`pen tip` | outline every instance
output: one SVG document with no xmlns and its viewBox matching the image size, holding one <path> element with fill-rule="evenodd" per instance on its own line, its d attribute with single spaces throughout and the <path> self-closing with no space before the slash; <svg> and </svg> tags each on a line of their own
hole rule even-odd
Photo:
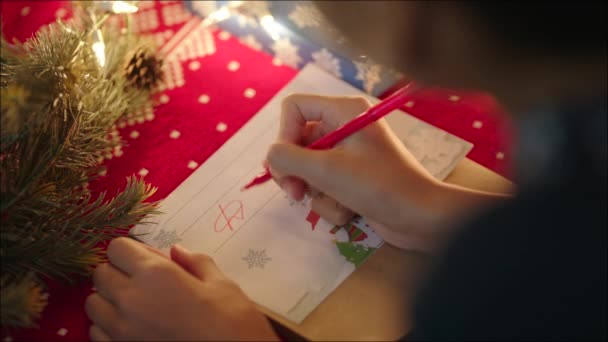
<svg viewBox="0 0 608 342">
<path fill-rule="evenodd" d="M 243 186 L 240 190 L 242 192 L 248 189 L 253 186 L 253 183 L 255 182 L 251 182 Z"/>
</svg>

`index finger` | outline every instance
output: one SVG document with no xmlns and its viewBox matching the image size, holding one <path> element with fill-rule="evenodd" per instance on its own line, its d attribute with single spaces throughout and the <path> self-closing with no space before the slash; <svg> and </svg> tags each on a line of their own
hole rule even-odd
<svg viewBox="0 0 608 342">
<path fill-rule="evenodd" d="M 278 141 L 287 142 L 298 144 L 302 144 L 302 136 L 307 123 L 312 121 L 321 123 L 323 131 L 328 132 L 332 131 L 343 125 L 347 121 L 362 113 L 369 107 L 369 103 L 364 97 L 340 97 L 324 96 L 312 94 L 290 94 L 283 100 Z"/>
<path fill-rule="evenodd" d="M 135 273 L 139 265 L 147 261 L 164 257 L 154 252 L 141 243 L 132 239 L 124 237 L 120 237 L 113 240 L 108 247 L 107 252 L 108 260 L 116 267 L 128 275 L 131 275 Z"/>
</svg>

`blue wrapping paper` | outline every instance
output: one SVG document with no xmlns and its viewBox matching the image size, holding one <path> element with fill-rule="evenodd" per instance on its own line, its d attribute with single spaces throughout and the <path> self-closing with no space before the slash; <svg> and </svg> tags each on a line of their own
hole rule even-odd
<svg viewBox="0 0 608 342">
<path fill-rule="evenodd" d="M 237 37 L 244 43 L 255 49 L 260 50 L 275 56 L 276 61 L 298 69 L 309 63 L 314 63 L 333 75 L 374 96 L 379 96 L 403 77 L 400 73 L 382 66 L 363 56 L 356 56 L 346 48 L 345 39 L 327 23 L 311 1 L 245 1 L 238 9 L 238 13 L 233 13 L 226 19 L 216 25 L 223 30 Z M 184 2 L 187 9 L 198 16 L 205 17 L 224 6 L 229 6 L 232 1 L 195 1 L 189 0 Z M 274 21 L 270 30 L 260 23 L 268 19 L 261 19 L 271 15 Z"/>
</svg>

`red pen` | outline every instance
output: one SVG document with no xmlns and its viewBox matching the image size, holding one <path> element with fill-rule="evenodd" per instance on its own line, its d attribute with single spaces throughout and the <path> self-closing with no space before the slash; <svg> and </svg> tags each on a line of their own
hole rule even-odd
<svg viewBox="0 0 608 342">
<path fill-rule="evenodd" d="M 354 133 L 404 105 L 408 100 L 415 87 L 414 83 L 411 82 L 383 100 L 344 125 L 309 145 L 308 148 L 318 150 L 331 148 L 336 144 Z M 266 170 L 242 188 L 243 191 L 257 185 L 264 183 L 272 178 L 272 177 L 267 167 Z"/>
</svg>

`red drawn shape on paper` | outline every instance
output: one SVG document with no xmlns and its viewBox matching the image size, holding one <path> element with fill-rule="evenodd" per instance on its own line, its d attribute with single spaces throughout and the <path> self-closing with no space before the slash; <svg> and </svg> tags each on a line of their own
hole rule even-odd
<svg viewBox="0 0 608 342">
<path fill-rule="evenodd" d="M 312 226 L 312 227 L 313 232 L 315 228 L 320 218 L 320 217 L 317 213 L 312 210 L 311 209 L 306 219 L 306 221 L 310 222 Z"/>
<path fill-rule="evenodd" d="M 224 205 L 218 205 L 220 212 L 215 221 L 214 226 L 214 231 L 219 233 L 224 231 L 225 229 L 234 230 L 233 224 L 233 220 L 243 220 L 244 216 L 243 203 L 238 200 L 234 200 Z"/>
</svg>

